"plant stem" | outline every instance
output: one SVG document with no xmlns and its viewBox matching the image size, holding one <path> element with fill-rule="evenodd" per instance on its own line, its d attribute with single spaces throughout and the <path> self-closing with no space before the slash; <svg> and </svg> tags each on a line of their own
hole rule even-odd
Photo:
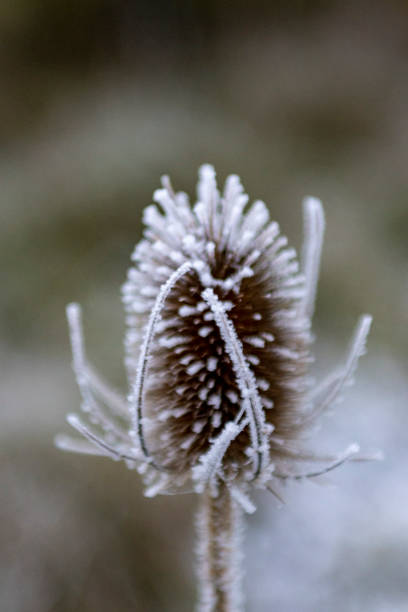
<svg viewBox="0 0 408 612">
<path fill-rule="evenodd" d="M 218 490 L 218 495 L 214 498 L 208 488 L 201 497 L 197 523 L 198 533 L 198 565 L 199 597 L 198 612 L 243 612 L 242 593 L 241 549 L 242 535 L 242 510 L 232 498 L 229 491 L 225 485 L 221 485 Z"/>
</svg>

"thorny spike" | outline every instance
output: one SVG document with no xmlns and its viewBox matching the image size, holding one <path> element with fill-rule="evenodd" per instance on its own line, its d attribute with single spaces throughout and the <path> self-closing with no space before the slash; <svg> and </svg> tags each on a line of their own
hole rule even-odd
<svg viewBox="0 0 408 612">
<path fill-rule="evenodd" d="M 136 461 L 135 457 L 126 454 L 119 451 L 92 432 L 82 423 L 78 415 L 74 414 L 68 414 L 67 419 L 68 423 L 92 443 L 101 448 L 105 453 L 111 457 L 116 460 L 125 459 L 131 461 Z"/>
<path fill-rule="evenodd" d="M 84 411 L 90 411 L 102 426 L 107 430 L 111 430 L 119 438 L 124 439 L 126 435 L 125 431 L 111 418 L 104 415 L 103 411 L 98 403 L 95 399 L 92 390 L 92 386 L 99 393 L 112 411 L 120 416 L 124 416 L 124 408 L 119 397 L 115 391 L 111 390 L 108 386 L 87 363 L 85 351 L 82 327 L 81 310 L 79 304 L 72 303 L 67 306 L 66 312 L 69 325 L 74 371 L 83 402 L 82 406 Z"/>
<path fill-rule="evenodd" d="M 233 498 L 241 507 L 247 514 L 252 514 L 256 511 L 256 507 L 250 499 L 242 489 L 236 486 L 232 485 L 230 489 L 231 489 L 231 495 Z"/>
<path fill-rule="evenodd" d="M 107 383 L 102 378 L 89 364 L 86 357 L 82 325 L 82 316 L 80 304 L 72 303 L 66 307 L 67 318 L 69 325 L 74 371 L 80 388 L 84 395 L 84 400 L 89 397 L 90 387 L 96 391 L 112 410 L 121 415 L 127 414 L 127 406 L 124 398 L 119 394 L 111 389 Z"/>
<path fill-rule="evenodd" d="M 325 411 L 328 407 L 334 403 L 345 386 L 350 383 L 357 367 L 359 358 L 364 354 L 366 342 L 370 329 L 373 318 L 369 315 L 363 315 L 359 320 L 355 329 L 349 348 L 344 366 L 340 369 L 338 373 L 333 374 L 317 388 L 315 392 L 312 396 L 313 407 L 312 414 L 312 418 L 315 419 L 317 415 Z"/>
<path fill-rule="evenodd" d="M 315 478 L 328 473 L 333 470 L 342 465 L 346 462 L 351 460 L 356 459 L 360 449 L 359 445 L 354 443 L 349 446 L 334 462 L 327 466 L 319 470 L 298 474 L 287 474 L 275 472 L 274 477 L 284 480 L 290 479 L 291 480 L 297 480 L 310 479 Z"/>
<path fill-rule="evenodd" d="M 301 313 L 310 319 L 313 317 L 315 298 L 317 288 L 321 253 L 323 242 L 324 229 L 325 225 L 323 208 L 320 200 L 313 197 L 308 197 L 303 201 L 304 221 L 304 241 L 302 257 L 302 270 L 305 276 L 305 296 L 301 306 Z"/>
<path fill-rule="evenodd" d="M 168 175 L 163 175 L 161 178 L 161 182 L 164 189 L 166 189 L 170 196 L 174 199 L 175 195 L 171 182 L 171 181 Z"/>
<path fill-rule="evenodd" d="M 70 336 L 73 360 L 73 365 L 76 376 L 83 376 L 85 357 L 83 338 L 81 314 L 81 309 L 80 304 L 72 303 L 67 306 L 66 311 L 70 332 Z"/>
<path fill-rule="evenodd" d="M 75 438 L 68 436 L 64 434 L 56 435 L 54 439 L 55 446 L 61 450 L 77 453 L 93 455 L 100 456 L 111 456 L 105 451 L 95 445 L 95 444 L 81 438 Z"/>
</svg>

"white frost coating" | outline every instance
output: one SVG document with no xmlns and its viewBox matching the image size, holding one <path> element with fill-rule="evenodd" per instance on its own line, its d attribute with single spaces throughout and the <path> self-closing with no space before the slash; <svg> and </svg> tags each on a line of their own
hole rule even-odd
<svg viewBox="0 0 408 612">
<path fill-rule="evenodd" d="M 244 342 L 251 345 L 252 346 L 258 348 L 264 348 L 265 344 L 265 340 L 262 337 L 258 336 L 244 336 L 243 339 Z"/>
<path fill-rule="evenodd" d="M 256 365 L 255 366 L 260 364 L 260 360 L 258 356 L 254 355 L 247 355 L 246 357 L 247 361 L 249 361 L 252 365 Z"/>
<path fill-rule="evenodd" d="M 272 292 L 268 297 L 287 299 L 291 300 L 292 299 L 296 300 L 297 299 L 302 300 L 305 295 L 305 289 L 302 287 L 289 287 L 291 286 L 285 288 L 279 289 Z"/>
<path fill-rule="evenodd" d="M 242 222 L 241 230 L 243 233 L 247 231 L 257 234 L 261 231 L 262 227 L 266 225 L 269 220 L 269 212 L 264 202 L 260 200 L 258 200 L 253 203 L 251 207 L 245 215 Z"/>
<path fill-rule="evenodd" d="M 156 206 L 152 204 L 146 207 L 143 212 L 143 221 L 145 225 L 149 227 L 154 228 L 159 236 L 163 235 L 165 232 L 165 217 L 161 214 Z M 139 259 L 141 253 L 140 242 L 138 246 L 137 244 L 131 258 L 135 261 Z"/>
<path fill-rule="evenodd" d="M 190 255 L 194 255 L 196 251 L 197 246 L 195 237 L 191 234 L 188 234 L 183 237 L 182 244 L 184 248 L 188 253 Z"/>
<path fill-rule="evenodd" d="M 140 288 L 140 293 L 143 297 L 154 298 L 156 297 L 157 293 L 157 288 L 153 286 L 150 286 L 146 285 Z"/>
<path fill-rule="evenodd" d="M 202 296 L 210 306 L 225 344 L 226 350 L 231 360 L 236 377 L 238 386 L 247 412 L 251 439 L 254 450 L 261 454 L 258 457 L 258 464 L 255 469 L 255 478 L 259 475 L 259 471 L 267 465 L 269 460 L 268 446 L 268 442 L 264 433 L 265 418 L 260 399 L 258 393 L 255 378 L 246 362 L 242 346 L 231 321 L 226 314 L 220 301 L 212 289 L 206 289 L 202 294 Z"/>
<path fill-rule="evenodd" d="M 209 326 L 203 326 L 198 329 L 198 335 L 203 338 L 205 338 L 213 331 L 213 327 Z"/>
<path fill-rule="evenodd" d="M 144 490 L 144 497 L 151 498 L 163 492 L 168 488 L 169 484 L 169 479 L 167 475 L 163 475 Z"/>
<path fill-rule="evenodd" d="M 163 422 L 168 420 L 172 415 L 172 414 L 171 410 L 167 409 L 168 410 L 164 409 L 166 410 L 161 410 L 158 415 L 158 421 Z"/>
<path fill-rule="evenodd" d="M 182 395 L 188 390 L 188 386 L 185 384 L 181 385 L 178 385 L 175 389 L 176 393 L 181 396 Z"/>
<path fill-rule="evenodd" d="M 199 601 L 195 612 L 214 612 L 220 610 L 227 612 L 244 612 L 244 600 L 242 592 L 242 563 L 243 559 L 242 548 L 243 527 L 242 520 L 242 510 L 239 504 L 230 496 L 225 502 L 228 521 L 218 529 L 213 523 L 213 514 L 210 508 L 217 500 L 211 500 L 207 492 L 201 501 L 201 506 L 197 518 L 197 532 L 198 536 L 197 557 L 197 576 L 199 584 Z M 220 590 L 223 595 L 223 602 L 219 602 Z"/>
<path fill-rule="evenodd" d="M 180 265 L 183 263 L 184 259 L 184 258 L 183 254 L 179 251 L 174 250 L 169 253 L 169 255 L 170 259 L 175 263 L 178 265 Z"/>
<path fill-rule="evenodd" d="M 177 210 L 172 196 L 168 189 L 164 188 L 160 188 L 155 190 L 153 194 L 153 200 L 159 204 L 160 204 L 166 214 L 166 216 L 172 220 L 178 217 Z"/>
<path fill-rule="evenodd" d="M 194 435 L 190 435 L 186 437 L 180 445 L 180 449 L 181 448 L 184 450 L 190 448 L 195 441 L 196 440 L 196 436 Z M 169 435 L 169 440 L 170 438 L 170 433 Z"/>
<path fill-rule="evenodd" d="M 191 209 L 189 203 L 188 197 L 185 193 L 181 192 L 175 193 L 171 184 L 170 178 L 166 175 L 161 176 L 161 182 L 164 189 L 166 189 L 171 199 L 175 202 L 177 214 L 187 228 L 194 226 L 194 221 Z"/>
<path fill-rule="evenodd" d="M 81 318 L 81 309 L 78 304 L 72 303 L 67 306 L 66 312 L 69 325 L 70 336 L 73 360 L 73 369 L 82 399 L 82 410 L 91 414 L 91 418 L 100 424 L 105 431 L 113 434 L 118 438 L 126 440 L 126 432 L 117 424 L 111 419 L 106 416 L 93 395 L 93 390 L 102 397 L 103 401 L 110 407 L 113 412 L 124 416 L 125 408 L 119 395 L 109 389 L 108 385 L 99 377 L 93 369 L 89 368 L 86 359 L 83 336 Z"/>
<path fill-rule="evenodd" d="M 323 242 L 325 224 L 323 208 L 320 200 L 312 197 L 306 197 L 303 203 L 304 225 L 304 240 L 302 256 L 302 270 L 305 276 L 305 295 L 301 303 L 300 313 L 311 319 L 314 311 L 314 306 L 319 274 L 320 260 Z"/>
<path fill-rule="evenodd" d="M 176 336 L 161 336 L 158 341 L 159 345 L 166 348 L 174 348 L 174 347 L 186 344 L 189 340 L 189 338 L 185 336 L 181 336 L 174 335 Z"/>
<path fill-rule="evenodd" d="M 184 415 L 188 412 L 188 408 L 177 408 L 172 410 L 172 416 L 176 417 L 174 418 L 179 418 Z"/>
<path fill-rule="evenodd" d="M 209 396 L 208 401 L 207 400 L 208 405 L 212 406 L 216 409 L 219 409 L 221 404 L 221 398 L 219 394 L 218 393 L 214 393 Z"/>
<path fill-rule="evenodd" d="M 209 164 L 205 164 L 200 167 L 199 174 L 199 179 L 197 187 L 197 192 L 198 200 L 193 209 L 200 223 L 205 228 L 207 235 L 213 235 L 218 240 L 220 231 L 217 214 L 216 214 L 219 198 L 216 181 L 214 168 Z"/>
<path fill-rule="evenodd" d="M 311 399 L 313 404 L 313 419 L 319 414 L 326 410 L 333 402 L 337 400 L 340 394 L 346 385 L 351 384 L 353 376 L 357 367 L 359 358 L 364 354 L 366 342 L 370 329 L 373 318 L 369 315 L 363 315 L 359 320 L 352 338 L 344 366 L 337 372 L 328 377 L 328 379 L 318 386 Z"/>
<path fill-rule="evenodd" d="M 256 507 L 254 504 L 241 488 L 236 486 L 231 486 L 230 491 L 231 495 L 247 514 L 252 514 L 256 511 Z"/>
<path fill-rule="evenodd" d="M 64 434 L 59 434 L 54 439 L 55 446 L 59 449 L 65 451 L 83 454 L 86 454 L 98 456 L 110 456 L 112 455 L 94 444 L 82 439 L 76 438 L 71 437 Z"/>
<path fill-rule="evenodd" d="M 300 356 L 299 352 L 293 350 L 285 346 L 275 345 L 272 350 L 274 354 L 279 356 L 286 360 L 291 361 L 296 361 L 298 360 Z"/>
<path fill-rule="evenodd" d="M 156 268 L 156 273 L 155 278 L 158 280 L 162 280 L 163 276 L 166 279 L 173 273 L 174 269 L 166 265 L 161 265 Z M 154 298 L 157 294 L 157 288 L 155 288 L 155 291 Z M 179 264 L 179 265 L 184 262 L 182 261 L 177 263 Z"/>
<path fill-rule="evenodd" d="M 206 367 L 208 371 L 212 372 L 216 370 L 218 362 L 218 359 L 215 357 L 209 357 L 207 360 Z"/>
<path fill-rule="evenodd" d="M 274 265 L 279 268 L 282 274 L 289 275 L 298 272 L 298 263 L 296 259 L 296 252 L 294 248 L 285 248 L 277 254 L 274 258 Z"/>
<path fill-rule="evenodd" d="M 68 414 L 67 419 L 68 423 L 92 443 L 97 447 L 98 447 L 113 459 L 116 460 L 125 459 L 131 461 L 136 461 L 135 457 L 129 454 L 118 451 L 118 449 L 112 446 L 95 434 L 83 424 L 77 414 Z"/>
<path fill-rule="evenodd" d="M 262 378 L 257 378 L 257 383 L 260 390 L 261 388 L 261 391 L 266 391 L 269 389 L 270 385 L 270 384 L 266 379 Z"/>
<path fill-rule="evenodd" d="M 214 262 L 214 259 L 216 248 L 215 242 L 211 241 L 207 243 L 205 247 L 206 253 L 208 257 L 211 262 Z"/>
<path fill-rule="evenodd" d="M 145 457 L 150 459 L 145 443 L 143 435 L 142 418 L 142 413 L 144 384 L 147 372 L 147 363 L 150 351 L 152 341 L 154 337 L 156 325 L 160 319 L 162 309 L 169 294 L 175 285 L 182 276 L 192 269 L 190 262 L 186 262 L 180 266 L 160 289 L 154 305 L 150 315 L 139 357 L 136 378 L 129 401 L 132 420 L 132 427 L 138 437 L 141 448 Z"/>
<path fill-rule="evenodd" d="M 197 434 L 201 433 L 204 428 L 207 424 L 207 419 L 204 419 L 200 420 L 195 420 L 192 426 L 192 431 Z"/>
<path fill-rule="evenodd" d="M 211 423 L 214 428 L 214 429 L 218 429 L 220 427 L 222 420 L 221 414 L 218 410 L 217 412 L 214 412 L 211 418 Z"/>
<path fill-rule="evenodd" d="M 148 312 L 149 312 L 150 308 L 147 304 L 146 302 L 136 299 L 131 299 L 133 300 L 129 300 L 129 305 L 132 312 L 139 314 L 144 314 Z M 125 299 L 123 303 L 126 303 Z"/>
<path fill-rule="evenodd" d="M 255 274 L 250 266 L 242 266 L 236 273 L 229 277 L 224 280 L 219 280 L 213 283 L 213 287 L 217 285 L 223 288 L 228 291 L 232 289 L 236 292 L 238 292 L 240 287 L 241 282 L 243 279 L 252 277 Z M 231 303 L 231 308 L 235 305 Z"/>
<path fill-rule="evenodd" d="M 244 192 L 239 177 L 235 175 L 232 175 L 227 178 L 223 198 L 223 213 L 222 236 L 220 242 L 221 249 L 227 248 L 234 243 L 239 230 L 242 219 L 242 214 L 249 198 Z"/>
<path fill-rule="evenodd" d="M 181 359 L 180 357 L 179 363 L 184 366 L 189 364 L 194 358 L 194 355 L 192 354 L 186 354 L 188 355 L 184 355 Z"/>
<path fill-rule="evenodd" d="M 281 479 L 286 479 L 299 480 L 315 478 L 326 474 L 349 461 L 368 460 L 364 457 L 360 458 L 358 454 L 360 450 L 358 443 L 352 443 L 332 463 L 319 470 L 298 474 L 288 474 L 274 473 L 274 476 Z M 369 460 L 374 459 L 371 456 Z"/>
<path fill-rule="evenodd" d="M 186 317 L 191 316 L 197 314 L 197 310 L 195 307 L 187 306 L 189 305 L 184 305 L 179 308 L 178 313 L 181 317 Z"/>
<path fill-rule="evenodd" d="M 228 448 L 232 442 L 248 424 L 248 419 L 244 419 L 238 424 L 235 422 L 228 422 L 220 434 L 211 445 L 209 450 L 205 454 L 201 456 L 200 461 L 197 465 L 192 468 L 192 476 L 195 483 L 195 490 L 199 493 L 203 492 L 207 483 L 209 483 L 222 467 L 222 460 Z"/>
<path fill-rule="evenodd" d="M 232 391 L 231 389 L 226 392 L 226 396 L 232 404 L 233 403 L 238 403 L 239 397 L 237 393 L 233 390 Z"/>
<path fill-rule="evenodd" d="M 209 392 L 209 388 L 208 390 L 206 387 L 201 387 L 198 392 L 198 396 L 201 401 L 205 401 Z"/>
<path fill-rule="evenodd" d="M 186 371 L 189 376 L 193 376 L 199 372 L 205 365 L 206 364 L 202 361 L 196 361 L 187 367 Z"/>
</svg>

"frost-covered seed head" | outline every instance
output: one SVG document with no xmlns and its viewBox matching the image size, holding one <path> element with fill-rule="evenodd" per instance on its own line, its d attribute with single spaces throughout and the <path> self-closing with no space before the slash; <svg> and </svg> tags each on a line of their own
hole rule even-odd
<svg viewBox="0 0 408 612">
<path fill-rule="evenodd" d="M 182 474 L 189 472 L 209 450 L 228 424 L 236 420 L 243 406 L 245 391 L 251 386 L 260 427 L 269 424 L 277 438 L 291 441 L 297 438 L 301 429 L 311 344 L 310 323 L 299 307 L 305 294 L 305 280 L 300 273 L 295 251 L 289 247 L 276 222 L 271 222 L 265 203 L 257 201 L 250 205 L 237 176 L 228 177 L 222 195 L 217 189 L 213 167 L 205 165 L 200 170 L 196 205 L 191 208 L 184 194 L 174 194 L 167 179 L 163 180 L 164 188 L 154 193 L 156 204 L 148 207 L 144 213 L 145 237 L 136 247 L 132 257 L 134 265 L 123 288 L 123 298 L 127 313 L 126 361 L 131 383 L 136 379 L 139 357 L 147 322 L 163 283 L 184 264 L 191 266 L 172 287 L 160 312 L 160 321 L 151 344 L 143 403 L 143 415 L 153 425 L 143 432 L 143 444 L 155 463 L 167 471 Z M 254 440 L 247 425 L 228 446 L 222 461 L 225 477 L 243 477 L 246 471 L 253 475 L 253 466 L 247 450 L 259 451 L 263 432 L 254 433 Z M 215 311 L 219 308 L 239 345 L 243 362 L 234 365 L 230 347 L 223 336 L 223 330 Z M 284 448 L 269 435 L 263 442 L 269 446 L 264 461 L 274 461 L 284 453 Z M 209 298 L 212 294 L 217 305 L 212 307 Z M 251 384 L 239 380 L 249 376 Z"/>
<path fill-rule="evenodd" d="M 162 188 L 153 193 L 155 203 L 144 210 L 145 237 L 137 244 L 122 293 L 127 325 L 125 344 L 130 391 L 126 401 L 110 389 L 87 362 L 82 337 L 79 306 L 68 306 L 75 371 L 88 421 L 97 427 L 87 427 L 76 415 L 69 422 L 89 441 L 80 443 L 63 435 L 57 442 L 61 448 L 111 456 L 139 469 L 148 486 L 146 495 L 193 488 L 198 492 L 209 486 L 215 494 L 220 481 L 226 482 L 237 499 L 244 500 L 250 483 L 266 487 L 275 478 L 295 477 L 288 462 L 310 457 L 299 449 L 301 435 L 324 409 L 334 403 L 353 376 L 359 356 L 363 353 L 371 319 L 368 315 L 361 318 L 343 366 L 326 381 L 312 390 L 308 371 L 311 358 L 311 328 L 324 228 L 323 210 L 319 201 L 308 197 L 304 203 L 305 238 L 301 264 L 261 200 L 250 204 L 237 175 L 228 176 L 222 194 L 218 190 L 213 167 L 205 165 L 200 168 L 196 203 L 191 207 L 186 194 L 174 192 L 167 176 L 162 178 Z M 334 459 L 337 466 L 354 454 L 354 450 Z"/>
</svg>

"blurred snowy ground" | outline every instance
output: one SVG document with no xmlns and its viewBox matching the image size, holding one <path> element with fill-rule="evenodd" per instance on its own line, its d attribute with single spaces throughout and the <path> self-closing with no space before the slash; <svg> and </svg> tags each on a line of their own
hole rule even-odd
<svg viewBox="0 0 408 612">
<path fill-rule="evenodd" d="M 276 501 L 262 498 L 259 512 L 252 520 L 247 542 L 250 560 L 247 572 L 247 582 L 250 594 L 249 609 L 266 612 L 272 609 L 288 612 L 293 610 L 310 611 L 322 610 L 355 611 L 361 610 L 402 612 L 407 610 L 406 559 L 408 547 L 408 526 L 406 473 L 408 458 L 405 428 L 407 420 L 406 407 L 401 400 L 407 398 L 408 388 L 406 377 L 400 365 L 389 358 L 378 356 L 364 359 L 356 383 L 333 416 L 328 417 L 317 437 L 326 450 L 344 448 L 348 442 L 359 441 L 363 450 L 384 449 L 385 457 L 382 463 L 347 464 L 320 480 L 290 484 L 284 494 L 286 505 L 277 510 Z"/>
<path fill-rule="evenodd" d="M 41 56 L 21 45 L 27 38 L 23 20 L 0 13 L 0 26 L 8 53 L 2 55 L 0 184 L 1 188 L 0 259 L 2 263 L 0 301 L 0 609 L 9 612 L 191 611 L 194 599 L 192 518 L 195 500 L 188 496 L 144 500 L 138 476 L 109 460 L 66 455 L 53 448 L 53 435 L 68 428 L 63 418 L 80 404 L 72 374 L 64 310 L 67 301 L 81 301 L 90 356 L 111 381 L 123 387 L 122 352 L 123 316 L 119 295 L 132 248 L 141 235 L 140 214 L 164 172 L 170 173 L 177 188 L 192 192 L 199 164 L 213 162 L 222 181 L 229 172 L 239 173 L 251 197 L 264 199 L 294 246 L 301 243 L 301 199 L 306 193 L 321 197 L 325 204 L 327 228 L 316 320 L 316 377 L 321 377 L 342 358 L 356 318 L 365 311 L 375 316 L 367 354 L 361 361 L 355 384 L 309 445 L 313 448 L 338 451 L 357 440 L 364 451 L 384 450 L 384 462 L 344 465 L 327 478 L 334 486 L 296 482 L 286 487 L 284 508 L 266 494 L 258 496 L 258 513 L 248 518 L 246 570 L 248 609 L 255 612 L 408 611 L 407 413 L 408 233 L 408 151 L 407 12 L 404 4 L 358 2 L 348 6 L 333 1 L 326 10 L 258 13 L 224 22 L 210 2 L 214 22 L 198 8 L 189 18 L 201 44 L 172 30 L 174 14 L 160 14 L 147 34 L 136 28 L 136 53 L 116 62 L 100 60 L 79 74 L 58 53 Z M 50 17 L 48 37 L 60 52 L 58 30 Z M 13 47 L 13 28 L 21 34 L 20 47 Z M 75 22 L 68 27 L 68 40 L 75 39 Z M 19 2 L 19 11 L 31 4 Z"/>
</svg>

